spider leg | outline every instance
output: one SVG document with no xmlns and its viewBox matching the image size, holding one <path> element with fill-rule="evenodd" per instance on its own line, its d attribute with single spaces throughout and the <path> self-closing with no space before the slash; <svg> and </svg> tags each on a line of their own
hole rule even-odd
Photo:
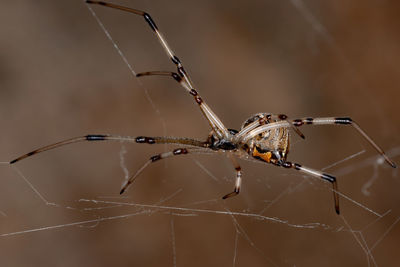
<svg viewBox="0 0 400 267">
<path fill-rule="evenodd" d="M 136 137 L 125 136 L 121 136 L 105 134 L 89 134 L 91 135 L 80 136 L 71 138 L 52 144 L 39 148 L 28 153 L 24 154 L 9 162 L 11 164 L 13 164 L 28 157 L 35 155 L 39 153 L 57 148 L 63 146 L 71 144 L 80 142 L 93 141 L 112 141 L 129 142 L 136 143 L 159 144 L 180 144 L 189 146 L 202 147 L 204 148 L 208 146 L 206 142 L 199 141 L 194 139 L 186 138 L 164 137 L 146 137 L 142 136 Z"/>
<path fill-rule="evenodd" d="M 242 129 L 239 133 L 234 136 L 235 140 L 240 141 L 242 140 L 242 138 L 254 129 L 262 125 L 269 124 L 268 121 L 271 117 L 267 118 L 263 118 L 255 121 L 251 123 Z M 297 134 L 302 138 L 305 139 L 304 135 L 292 121 L 289 121 L 287 116 L 283 114 L 279 114 L 277 117 L 282 121 L 288 122 L 288 124 L 294 131 Z"/>
<path fill-rule="evenodd" d="M 239 141 L 243 143 L 247 143 L 246 142 L 259 134 L 272 129 L 282 128 L 286 128 L 291 127 L 290 123 L 289 122 L 285 120 L 281 120 L 281 121 L 274 122 L 254 127 L 248 131 L 244 134 L 240 136 L 240 140 Z M 240 134 L 242 132 L 239 132 L 239 133 L 234 136 L 236 136 Z M 247 127 L 243 129 L 243 130 L 247 128 Z"/>
<path fill-rule="evenodd" d="M 354 127 L 374 148 L 385 160 L 392 168 L 397 168 L 396 164 L 392 161 L 376 143 L 350 118 L 346 118 L 325 117 L 323 118 L 306 118 L 291 120 L 292 124 L 293 124 L 297 127 L 304 125 L 350 125 Z M 240 142 L 245 143 L 252 138 L 261 133 L 269 130 L 284 127 L 291 127 L 290 123 L 284 120 L 259 126 L 253 129 L 243 136 L 242 136 Z"/>
<path fill-rule="evenodd" d="M 237 162 L 233 155 L 229 155 L 229 157 L 235 169 L 236 173 L 236 177 L 234 190 L 230 193 L 229 193 L 222 197 L 222 199 L 226 199 L 237 195 L 239 194 L 242 180 L 241 175 L 242 177 L 241 169 L 240 165 Z"/>
<path fill-rule="evenodd" d="M 309 168 L 296 163 L 287 162 L 283 162 L 281 166 L 287 168 L 294 168 L 294 169 L 304 173 L 307 174 L 311 175 L 315 177 L 320 178 L 329 182 L 332 183 L 333 190 L 333 195 L 335 206 L 335 210 L 337 214 L 340 214 L 339 203 L 339 199 L 337 183 L 336 179 L 334 176 Z"/>
<path fill-rule="evenodd" d="M 209 152 L 209 153 L 213 152 L 212 150 L 199 148 L 178 148 L 171 151 L 162 153 L 152 156 L 141 168 L 136 171 L 136 173 L 126 180 L 121 189 L 120 194 L 123 194 L 126 190 L 137 178 L 143 171 L 143 170 L 151 164 L 160 160 L 179 155 L 185 155 L 189 153 L 205 153 Z"/>
<path fill-rule="evenodd" d="M 319 118 L 304 118 L 292 120 L 293 124 L 298 127 L 304 125 L 350 125 L 354 127 L 375 149 L 385 160 L 391 167 L 396 168 L 397 166 L 371 138 L 361 129 L 359 125 L 350 118 L 348 117 L 323 117 Z"/>
<path fill-rule="evenodd" d="M 287 115 L 283 114 L 279 114 L 278 116 L 280 120 L 284 120 L 289 122 L 290 126 L 294 131 L 297 134 L 302 138 L 305 139 L 305 138 L 304 134 L 300 131 L 296 125 L 288 119 Z"/>
<path fill-rule="evenodd" d="M 170 76 L 173 78 L 193 96 L 196 102 L 199 106 L 203 114 L 207 119 L 211 127 L 217 135 L 221 138 L 228 138 L 229 132 L 217 116 L 211 109 L 202 99 L 198 94 L 196 90 L 190 88 L 186 80 L 182 79 L 182 78 L 179 74 L 174 72 L 158 71 L 151 71 L 149 72 L 143 72 L 136 75 L 137 77 L 148 76 Z"/>
<path fill-rule="evenodd" d="M 174 64 L 176 65 L 177 69 L 178 76 L 184 80 L 184 85 L 181 83 L 186 90 L 193 96 L 195 101 L 199 106 L 202 112 L 209 122 L 212 128 L 217 135 L 221 138 L 227 138 L 231 136 L 229 132 L 220 119 L 219 119 L 202 99 L 194 87 L 192 82 L 189 76 L 186 72 L 184 68 L 182 63 L 169 46 L 165 39 L 160 32 L 154 21 L 149 14 L 143 11 L 114 4 L 100 1 L 87 0 L 86 3 L 91 4 L 96 4 L 112 8 L 121 10 L 138 15 L 143 16 L 145 20 L 156 35 L 161 45 Z M 156 72 L 160 75 L 165 75 L 165 72 Z M 153 73 L 154 76 L 158 74 Z M 146 75 L 152 75 L 151 73 Z"/>
</svg>

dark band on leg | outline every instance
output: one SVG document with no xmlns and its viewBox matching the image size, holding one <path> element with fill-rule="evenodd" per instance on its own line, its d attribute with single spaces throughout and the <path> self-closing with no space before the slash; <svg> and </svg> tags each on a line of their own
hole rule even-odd
<svg viewBox="0 0 400 267">
<path fill-rule="evenodd" d="M 198 94 L 196 90 L 195 89 L 191 89 L 190 94 L 194 96 L 197 96 Z"/>
<path fill-rule="evenodd" d="M 177 69 L 179 74 L 183 77 L 187 74 L 186 73 L 185 69 L 181 66 L 180 65 Z"/>
<path fill-rule="evenodd" d="M 239 194 L 239 188 L 235 188 L 234 191 L 222 197 L 222 199 L 226 199 L 237 195 Z"/>
<path fill-rule="evenodd" d="M 108 135 L 87 135 L 85 136 L 86 140 L 91 141 L 99 141 L 106 140 L 107 136 Z"/>
<path fill-rule="evenodd" d="M 176 73 L 172 73 L 172 77 L 177 81 L 180 83 L 182 80 L 182 78 Z"/>
<path fill-rule="evenodd" d="M 322 176 L 322 178 L 332 183 L 336 182 L 336 178 L 335 177 L 328 174 L 323 173 Z"/>
<path fill-rule="evenodd" d="M 181 62 L 178 57 L 174 55 L 171 59 L 174 64 L 177 64 L 175 65 L 181 64 Z"/>
<path fill-rule="evenodd" d="M 150 158 L 151 161 L 154 162 L 163 158 L 161 156 L 160 154 L 157 155 L 155 155 Z"/>
<path fill-rule="evenodd" d="M 175 155 L 186 154 L 188 153 L 187 149 L 183 148 L 181 148 L 173 150 L 173 154 Z"/>
<path fill-rule="evenodd" d="M 343 117 L 341 118 L 335 118 L 335 124 L 350 124 L 352 123 L 352 119 L 348 117 Z"/>
<path fill-rule="evenodd" d="M 308 118 L 306 118 L 305 121 L 306 124 L 312 124 L 314 119 L 310 117 Z"/>
<path fill-rule="evenodd" d="M 286 120 L 287 118 L 288 117 L 284 114 L 279 114 L 278 117 L 280 120 Z"/>
<path fill-rule="evenodd" d="M 197 95 L 195 96 L 195 100 L 199 105 L 202 104 L 203 101 L 201 97 Z"/>
<path fill-rule="evenodd" d="M 140 137 L 136 137 L 135 141 L 137 142 L 135 143 L 144 143 L 153 144 L 155 143 L 155 139 L 151 137 L 138 136 Z"/>
<path fill-rule="evenodd" d="M 293 121 L 293 125 L 297 127 L 298 126 L 300 126 L 304 124 L 304 122 L 300 119 L 296 119 L 294 120 Z"/>
<path fill-rule="evenodd" d="M 155 23 L 151 17 L 148 13 L 144 13 L 143 16 L 146 21 L 152 29 L 153 31 L 157 31 L 158 29 Z"/>
<path fill-rule="evenodd" d="M 301 170 L 301 165 L 296 163 L 295 162 L 294 167 L 296 170 Z"/>
</svg>

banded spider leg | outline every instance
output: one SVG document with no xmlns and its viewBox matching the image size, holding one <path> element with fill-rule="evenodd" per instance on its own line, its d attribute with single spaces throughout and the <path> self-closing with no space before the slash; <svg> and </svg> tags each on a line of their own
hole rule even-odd
<svg viewBox="0 0 400 267">
<path fill-rule="evenodd" d="M 128 137 L 104 134 L 96 134 L 75 137 L 42 147 L 25 154 L 9 162 L 13 164 L 26 158 L 48 150 L 75 143 L 89 141 L 114 141 L 151 144 L 176 144 L 181 147 L 171 151 L 158 154 L 152 157 L 133 175 L 126 181 L 120 192 L 122 194 L 144 169 L 152 163 L 177 155 L 185 155 L 189 153 L 212 153 L 220 151 L 229 157 L 236 172 L 236 177 L 234 190 L 222 197 L 225 199 L 239 194 L 242 180 L 241 166 L 236 162 L 236 157 L 244 157 L 262 161 L 277 166 L 294 169 L 329 182 L 332 184 L 336 212 L 339 214 L 339 199 L 337 183 L 334 176 L 298 164 L 286 161 L 289 150 L 289 135 L 288 128 L 290 128 L 303 139 L 304 136 L 298 127 L 305 125 L 350 125 L 358 131 L 386 161 L 392 167 L 396 169 L 396 165 L 370 137 L 350 118 L 339 118 L 331 117 L 290 119 L 284 114 L 275 115 L 266 113 L 261 113 L 254 115 L 245 121 L 240 131 L 226 128 L 222 122 L 199 95 L 181 62 L 171 49 L 148 13 L 138 10 L 100 1 L 87 0 L 87 4 L 95 4 L 125 11 L 143 17 L 150 27 L 168 56 L 176 66 L 178 72 L 160 71 L 151 71 L 139 73 L 137 77 L 158 75 L 163 76 L 169 76 L 176 80 L 194 99 L 203 115 L 210 125 L 212 130 L 205 142 L 189 138 L 159 137 Z"/>
<path fill-rule="evenodd" d="M 149 161 L 127 180 L 120 192 L 121 195 L 126 189 L 150 163 L 176 155 L 182 155 L 190 153 L 210 153 L 214 150 L 207 149 L 209 145 L 205 142 L 193 139 L 187 138 L 161 137 L 150 137 L 140 136 L 136 137 L 98 134 L 90 134 L 92 135 L 80 136 L 71 138 L 45 146 L 44 146 L 22 155 L 10 161 L 9 164 L 13 164 L 33 155 L 50 150 L 58 148 L 63 146 L 81 142 L 109 141 L 127 142 L 145 144 L 177 144 L 186 146 L 184 147 L 175 149 L 172 151 L 159 154 L 151 157 Z"/>
<path fill-rule="evenodd" d="M 237 135 L 241 135 L 240 142 L 245 142 L 249 140 L 255 136 L 270 129 L 278 128 L 283 127 L 291 127 L 291 123 L 292 124 L 297 127 L 305 125 L 349 125 L 356 129 L 361 135 L 385 160 L 391 167 L 396 168 L 397 166 L 371 138 L 361 128 L 355 121 L 348 117 L 326 117 L 312 118 L 308 117 L 308 118 L 295 119 L 291 121 L 292 123 L 287 122 L 285 120 L 273 123 L 260 126 L 254 129 L 249 131 L 242 136 L 240 131 Z M 245 128 L 241 131 L 246 130 Z"/>
<path fill-rule="evenodd" d="M 203 100 L 200 96 L 198 92 L 195 88 L 189 76 L 184 68 L 182 63 L 169 46 L 166 40 L 158 29 L 154 21 L 149 14 L 143 11 L 114 4 L 100 1 L 87 0 L 86 3 L 91 4 L 96 4 L 111 8 L 122 10 L 137 15 L 142 16 L 156 35 L 160 43 L 169 57 L 176 66 L 177 68 L 177 75 L 184 81 L 180 83 L 193 97 L 195 101 L 198 105 L 203 114 L 208 121 L 211 127 L 215 133 L 219 138 L 229 138 L 232 136 L 219 118 Z M 165 72 L 146 72 L 150 75 L 149 73 L 164 75 Z"/>
<path fill-rule="evenodd" d="M 288 122 L 287 120 L 283 120 L 267 124 L 261 124 L 256 121 L 246 126 L 235 136 L 238 142 L 246 143 L 258 135 L 274 129 L 278 129 L 292 127 L 292 125 L 299 127 L 305 125 L 349 125 L 356 129 L 359 133 L 385 160 L 391 167 L 396 168 L 396 165 L 384 152 L 351 118 L 320 117 L 318 118 L 309 118 L 295 119 Z M 284 157 L 277 165 L 287 168 L 293 168 L 302 172 L 322 179 L 332 183 L 335 205 L 335 209 L 338 214 L 340 213 L 339 206 L 339 199 L 336 179 L 334 176 L 303 166 L 299 164 L 286 161 L 286 157 Z"/>
</svg>

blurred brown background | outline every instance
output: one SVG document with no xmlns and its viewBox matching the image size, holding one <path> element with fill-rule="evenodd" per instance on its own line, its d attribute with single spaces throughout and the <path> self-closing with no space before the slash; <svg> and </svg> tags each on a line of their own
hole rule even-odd
<svg viewBox="0 0 400 267">
<path fill-rule="evenodd" d="M 359 155 L 325 170 L 338 177 L 340 191 L 352 200 L 341 198 L 342 217 L 335 214 L 329 185 L 293 171 L 241 161 L 244 172 L 243 192 L 238 197 L 224 201 L 219 198 L 233 189 L 234 170 L 224 156 L 190 156 L 171 159 L 152 165 L 121 199 L 118 194 L 124 175 L 121 165 L 121 154 L 130 173 L 135 171 L 152 155 L 170 147 L 112 143 L 76 144 L 41 154 L 18 163 L 14 168 L 5 163 L 0 165 L 0 256 L 1 266 L 181 266 L 396 266 L 400 260 L 398 249 L 400 237 L 399 178 L 398 171 L 376 161 L 376 153 L 354 130 L 344 127 L 302 127 L 306 141 L 293 136 L 289 159 L 317 169 L 322 169 L 351 155 Z M 201 95 L 229 128 L 237 128 L 252 114 L 259 112 L 284 113 L 293 118 L 308 116 L 351 116 L 399 163 L 399 99 L 400 25 L 397 1 L 248 1 L 152 1 L 130 0 L 117 3 L 149 12 L 192 77 Z M 92 133 L 107 133 L 125 135 L 160 135 L 183 136 L 205 139 L 209 131 L 207 123 L 190 97 L 173 80 L 160 77 L 135 79 L 82 1 L 20 1 L 3 1 L 0 11 L 0 161 L 6 162 L 35 148 L 67 138 Z M 152 70 L 175 70 L 142 18 L 119 11 L 92 6 L 137 72 Z M 86 202 L 79 199 L 134 203 L 188 208 L 192 211 L 130 207 L 114 204 Z M 248 216 L 203 212 L 198 210 L 243 212 L 278 218 L 292 225 L 311 225 L 313 228 L 301 228 Z M 6 234 L 44 228 L 52 228 L 12 235 Z M 38 193 L 34 192 L 23 176 L 34 186 Z"/>
</svg>

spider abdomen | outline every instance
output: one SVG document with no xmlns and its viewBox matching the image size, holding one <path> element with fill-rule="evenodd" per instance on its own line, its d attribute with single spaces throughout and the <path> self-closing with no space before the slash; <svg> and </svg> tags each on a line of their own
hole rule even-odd
<svg viewBox="0 0 400 267">
<path fill-rule="evenodd" d="M 255 140 L 251 140 L 250 148 L 249 152 L 252 157 L 271 163 L 278 165 L 281 165 L 286 159 L 289 148 L 289 134 L 287 128 L 278 128 L 276 129 L 268 130 L 268 132 L 262 133 L 255 137 Z"/>
<path fill-rule="evenodd" d="M 251 156 L 259 160 L 274 164 L 279 165 L 286 161 L 287 154 L 289 150 L 289 133 L 288 129 L 284 127 L 280 127 L 267 130 L 258 134 L 246 142 L 246 152 Z M 259 113 L 246 120 L 242 127 L 242 129 L 252 124 L 257 123 L 258 126 L 254 128 L 256 128 L 261 126 L 265 124 L 268 124 L 280 121 L 284 119 L 279 115 L 270 114 L 266 113 Z"/>
</svg>

